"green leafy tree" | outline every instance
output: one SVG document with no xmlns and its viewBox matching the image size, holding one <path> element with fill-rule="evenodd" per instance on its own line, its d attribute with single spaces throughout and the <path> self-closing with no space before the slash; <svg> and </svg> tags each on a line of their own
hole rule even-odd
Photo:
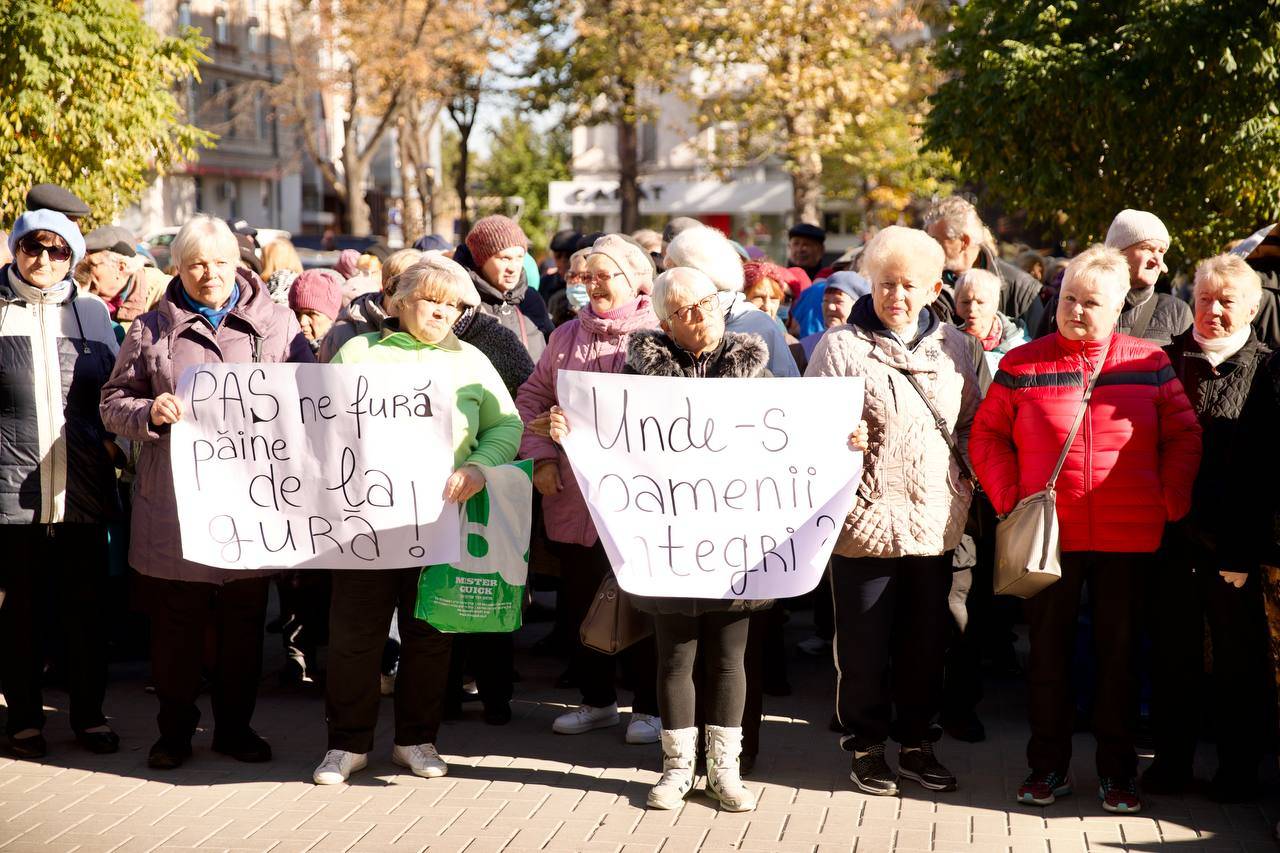
<svg viewBox="0 0 1280 853">
<path fill-rule="evenodd" d="M 1087 241 L 1101 238 L 1115 213 L 1126 206 L 1150 210 L 1161 217 L 1188 261 L 1219 251 L 1225 242 L 1276 218 L 1280 210 L 1280 11 L 1279 0 L 1123 0 L 1105 3 L 1069 0 L 1051 4 L 1032 0 L 972 0 L 951 10 L 951 29 L 939 43 L 934 62 L 951 77 L 937 90 L 925 129 L 929 147 L 950 152 L 967 180 L 983 184 L 996 201 L 1040 219 L 1062 218 L 1068 231 Z"/>
<path fill-rule="evenodd" d="M 547 248 L 549 234 L 556 220 L 546 211 L 549 203 L 548 186 L 549 182 L 569 179 L 570 140 L 568 132 L 560 125 L 541 132 L 523 115 L 508 115 L 491 132 L 490 157 L 478 169 L 481 182 L 488 196 L 519 197 L 524 200 L 519 222 L 530 239 L 534 252 L 541 253 Z"/>
<path fill-rule="evenodd" d="M 175 38 L 163 38 L 144 22 L 136 5 L 128 0 L 10 0 L 0 20 L 0 124 L 0 217 L 8 224 L 23 210 L 26 191 L 35 183 L 56 181 L 76 193 L 92 208 L 89 225 L 109 220 L 118 210 L 137 199 L 156 175 L 194 157 L 198 148 L 212 144 L 214 136 L 182 121 L 183 111 L 174 93 L 175 86 L 197 75 L 205 41 L 192 29 Z"/>
</svg>

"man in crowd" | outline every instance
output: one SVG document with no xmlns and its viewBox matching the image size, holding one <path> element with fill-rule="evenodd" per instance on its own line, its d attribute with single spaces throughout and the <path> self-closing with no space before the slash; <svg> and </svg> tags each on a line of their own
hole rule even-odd
<svg viewBox="0 0 1280 853">
<path fill-rule="evenodd" d="M 812 281 L 823 277 L 823 259 L 825 251 L 826 231 L 819 226 L 802 222 L 793 226 L 788 232 L 788 260 L 786 266 L 802 268 Z"/>
<path fill-rule="evenodd" d="M 1044 307 L 1039 299 L 1041 284 L 1019 268 L 996 257 L 990 236 L 975 207 L 960 196 L 952 196 L 936 202 L 925 215 L 925 231 L 942 246 L 946 259 L 943 291 L 936 304 L 949 320 L 954 313 L 954 285 L 959 276 L 971 268 L 984 269 L 996 275 L 1001 280 L 1000 313 L 1023 322 L 1027 329 L 1037 329 Z"/>
</svg>

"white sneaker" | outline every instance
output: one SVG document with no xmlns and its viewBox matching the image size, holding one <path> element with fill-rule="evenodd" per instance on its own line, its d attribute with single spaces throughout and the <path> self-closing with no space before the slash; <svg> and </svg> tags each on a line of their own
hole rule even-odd
<svg viewBox="0 0 1280 853">
<path fill-rule="evenodd" d="M 385 674 L 380 675 L 380 695 L 384 697 L 388 697 L 394 694 L 396 679 L 395 673 L 389 675 Z"/>
<path fill-rule="evenodd" d="M 807 655 L 817 657 L 830 654 L 831 643 L 815 634 L 799 642 L 797 645 L 798 650 Z"/>
<path fill-rule="evenodd" d="M 435 778 L 447 775 L 448 771 L 448 766 L 440 756 L 433 742 L 408 746 L 395 745 L 392 754 L 393 763 L 411 770 L 415 775 L 426 778 Z"/>
<path fill-rule="evenodd" d="M 318 785 L 334 785 L 346 782 L 351 773 L 364 769 L 367 765 L 367 755 L 341 750 L 333 749 L 326 752 L 324 758 L 313 774 L 313 782 Z"/>
<path fill-rule="evenodd" d="M 639 713 L 633 713 L 628 724 L 624 741 L 629 744 L 647 744 L 658 743 L 661 739 L 662 723 L 660 717 Z"/>
<path fill-rule="evenodd" d="M 616 703 L 606 707 L 599 708 L 583 705 L 556 718 L 553 724 L 553 731 L 560 734 L 581 734 L 595 729 L 613 726 L 619 724 L 620 717 Z"/>
</svg>

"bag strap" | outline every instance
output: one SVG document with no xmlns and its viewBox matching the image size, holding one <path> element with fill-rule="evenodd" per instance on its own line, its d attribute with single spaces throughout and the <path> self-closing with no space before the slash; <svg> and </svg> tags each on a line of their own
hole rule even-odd
<svg viewBox="0 0 1280 853">
<path fill-rule="evenodd" d="M 1064 465 L 1070 448 L 1081 425 L 1093 392 L 1109 353 L 1109 343 L 1103 350 L 1099 360 L 1084 391 L 1081 403 L 1049 480 L 1046 486 L 1047 490 L 1052 491 Z"/>
<path fill-rule="evenodd" d="M 934 419 L 936 427 L 946 442 L 954 459 L 958 465 L 962 476 L 972 484 L 976 484 L 977 480 L 954 439 L 947 422 L 932 402 L 913 374 L 900 368 L 896 368 L 912 386 L 928 408 Z"/>
<path fill-rule="evenodd" d="M 1135 312 L 1134 322 L 1129 333 L 1132 337 L 1144 338 L 1157 307 L 1159 295 L 1153 290 L 1149 298 Z"/>
</svg>

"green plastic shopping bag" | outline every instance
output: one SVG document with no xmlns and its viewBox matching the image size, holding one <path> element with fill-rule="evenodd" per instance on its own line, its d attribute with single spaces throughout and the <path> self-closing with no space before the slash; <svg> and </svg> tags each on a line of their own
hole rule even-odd
<svg viewBox="0 0 1280 853">
<path fill-rule="evenodd" d="M 508 465 L 493 467 L 479 466 L 486 479 L 486 487 L 467 501 L 464 508 L 461 557 L 457 564 L 442 564 L 425 567 L 421 572 L 415 615 L 444 633 L 479 633 L 512 632 L 521 627 L 522 607 L 528 570 L 532 496 L 532 460 L 520 460 Z"/>
</svg>

